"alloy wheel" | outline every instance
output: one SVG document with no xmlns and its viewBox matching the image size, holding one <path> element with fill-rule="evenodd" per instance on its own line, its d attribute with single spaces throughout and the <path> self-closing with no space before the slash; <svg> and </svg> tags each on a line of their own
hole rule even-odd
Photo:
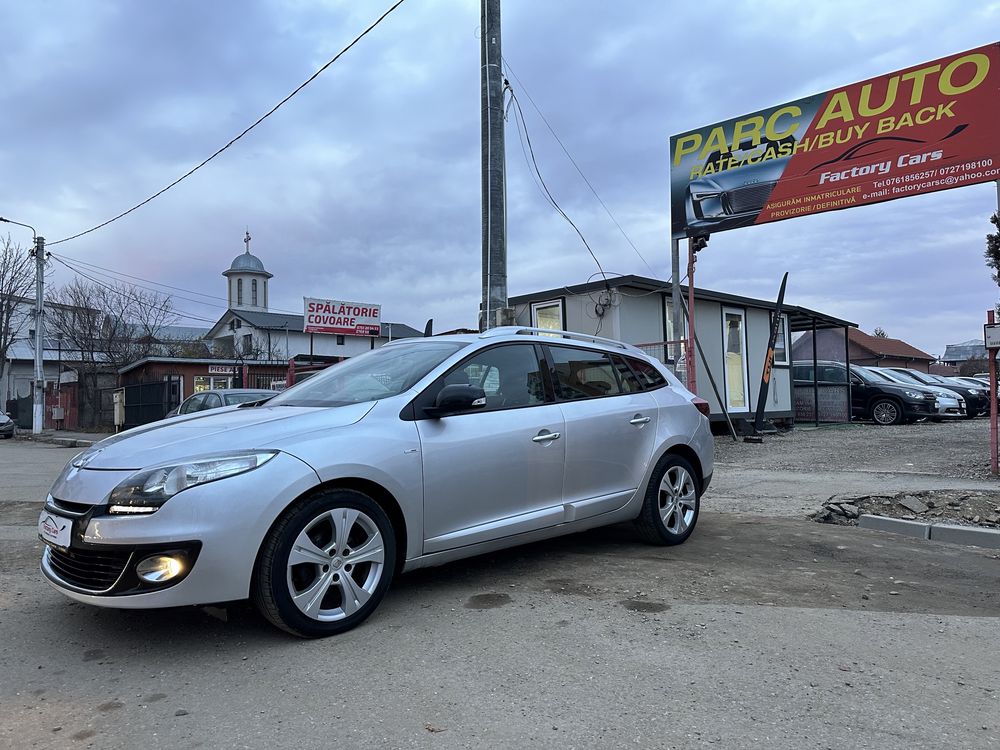
<svg viewBox="0 0 1000 750">
<path fill-rule="evenodd" d="M 671 466 L 662 478 L 658 492 L 660 516 L 666 529 L 673 534 L 683 534 L 693 522 L 696 513 L 697 499 L 696 487 L 693 478 L 683 466 Z"/>
<path fill-rule="evenodd" d="M 873 419 L 880 424 L 886 425 L 894 423 L 898 417 L 898 412 L 897 408 L 892 402 L 886 401 L 877 403 L 873 411 Z"/>
<path fill-rule="evenodd" d="M 368 602 L 385 574 L 385 542 L 374 520 L 362 511 L 352 508 L 334 508 L 322 513 L 306 524 L 293 543 L 287 562 L 287 585 L 292 601 L 301 612 L 311 619 L 327 622 L 341 620 L 355 613 Z"/>
</svg>

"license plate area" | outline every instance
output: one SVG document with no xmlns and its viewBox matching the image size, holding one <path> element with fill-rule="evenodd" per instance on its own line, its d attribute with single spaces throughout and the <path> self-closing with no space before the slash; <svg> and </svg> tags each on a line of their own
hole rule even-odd
<svg viewBox="0 0 1000 750">
<path fill-rule="evenodd" d="M 73 520 L 44 509 L 39 516 L 38 527 L 39 538 L 44 542 L 50 545 L 65 549 L 70 547 L 73 528 Z"/>
</svg>

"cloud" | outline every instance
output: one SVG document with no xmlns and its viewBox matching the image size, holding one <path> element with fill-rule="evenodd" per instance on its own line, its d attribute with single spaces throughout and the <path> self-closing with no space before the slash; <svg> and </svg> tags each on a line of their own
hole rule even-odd
<svg viewBox="0 0 1000 750">
<path fill-rule="evenodd" d="M 166 194 L 118 223 L 53 249 L 68 256 L 203 293 L 225 296 L 222 277 L 249 226 L 256 252 L 273 274 L 271 306 L 298 311 L 302 296 L 329 296 L 382 302 L 385 317 L 418 326 L 435 316 L 438 328 L 475 325 L 481 285 L 479 3 L 472 0 L 409 1 L 311 85 L 228 152 Z M 671 134 L 992 41 L 999 14 L 995 5 L 961 10 L 939 3 L 759 3 L 734 10 L 732 3 L 612 4 L 590 0 L 554 0 L 542 4 L 506 3 L 503 9 L 504 52 L 545 181 L 610 272 L 651 274 L 577 174 L 533 106 L 533 99 L 652 268 L 665 276 L 669 266 L 668 138 Z M 35 225 L 52 241 L 109 218 L 156 191 L 218 148 L 306 78 L 382 11 L 375 3 L 301 1 L 129 3 L 60 1 L 6 6 L 7 28 L 16 28 L 0 50 L 4 86 L 0 93 L 0 213 Z M 981 260 L 988 215 L 996 208 L 995 188 L 985 185 L 716 235 L 699 261 L 697 284 L 722 291 L 772 298 L 783 271 L 790 271 L 788 299 L 899 336 L 932 353 L 977 334 L 985 311 L 999 294 Z M 585 281 L 597 268 L 570 226 L 545 202 L 533 185 L 512 119 L 507 126 L 509 287 L 513 295 Z M 178 299 L 178 308 L 213 319 L 222 309 Z"/>
</svg>

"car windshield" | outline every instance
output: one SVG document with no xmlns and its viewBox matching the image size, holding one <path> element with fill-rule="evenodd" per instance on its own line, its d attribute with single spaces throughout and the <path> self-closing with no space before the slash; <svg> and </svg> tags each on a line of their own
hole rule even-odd
<svg viewBox="0 0 1000 750">
<path fill-rule="evenodd" d="M 903 382 L 913 383 L 921 385 L 927 384 L 920 380 L 910 373 L 905 373 L 893 370 L 889 376 L 892 377 L 898 381 Z"/>
<path fill-rule="evenodd" d="M 231 393 L 223 395 L 226 405 L 234 405 L 254 401 L 258 401 L 267 398 L 274 394 L 259 392 L 251 392 L 242 393 Z"/>
<path fill-rule="evenodd" d="M 879 371 L 855 367 L 851 369 L 858 373 L 862 378 L 862 379 L 879 382 L 886 382 L 896 384 L 898 384 L 883 373 Z"/>
<path fill-rule="evenodd" d="M 467 344 L 462 342 L 419 339 L 415 342 L 389 345 L 333 365 L 307 381 L 297 384 L 269 401 L 268 406 L 340 406 L 387 398 L 405 392 L 438 365 Z"/>
</svg>

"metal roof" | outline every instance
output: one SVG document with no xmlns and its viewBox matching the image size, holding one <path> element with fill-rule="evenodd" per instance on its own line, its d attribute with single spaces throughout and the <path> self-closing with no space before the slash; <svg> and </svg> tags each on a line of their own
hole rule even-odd
<svg viewBox="0 0 1000 750">
<path fill-rule="evenodd" d="M 793 332 L 811 330 L 815 322 L 816 329 L 825 328 L 857 327 L 858 324 L 800 306 L 783 304 L 782 311 L 789 320 L 790 328 Z M 583 284 L 564 286 L 549 290 L 509 297 L 509 305 L 525 304 L 552 299 L 556 297 L 577 296 L 603 290 L 607 287 L 603 279 Z M 735 305 L 773 310 L 776 306 L 774 301 L 746 297 L 695 287 L 694 294 L 696 299 Z M 626 275 L 610 278 L 606 284 L 612 287 L 627 287 L 650 291 L 658 291 L 667 295 L 671 294 L 671 282 L 635 275 Z M 687 295 L 688 286 L 681 284 L 682 294 Z"/>
</svg>

